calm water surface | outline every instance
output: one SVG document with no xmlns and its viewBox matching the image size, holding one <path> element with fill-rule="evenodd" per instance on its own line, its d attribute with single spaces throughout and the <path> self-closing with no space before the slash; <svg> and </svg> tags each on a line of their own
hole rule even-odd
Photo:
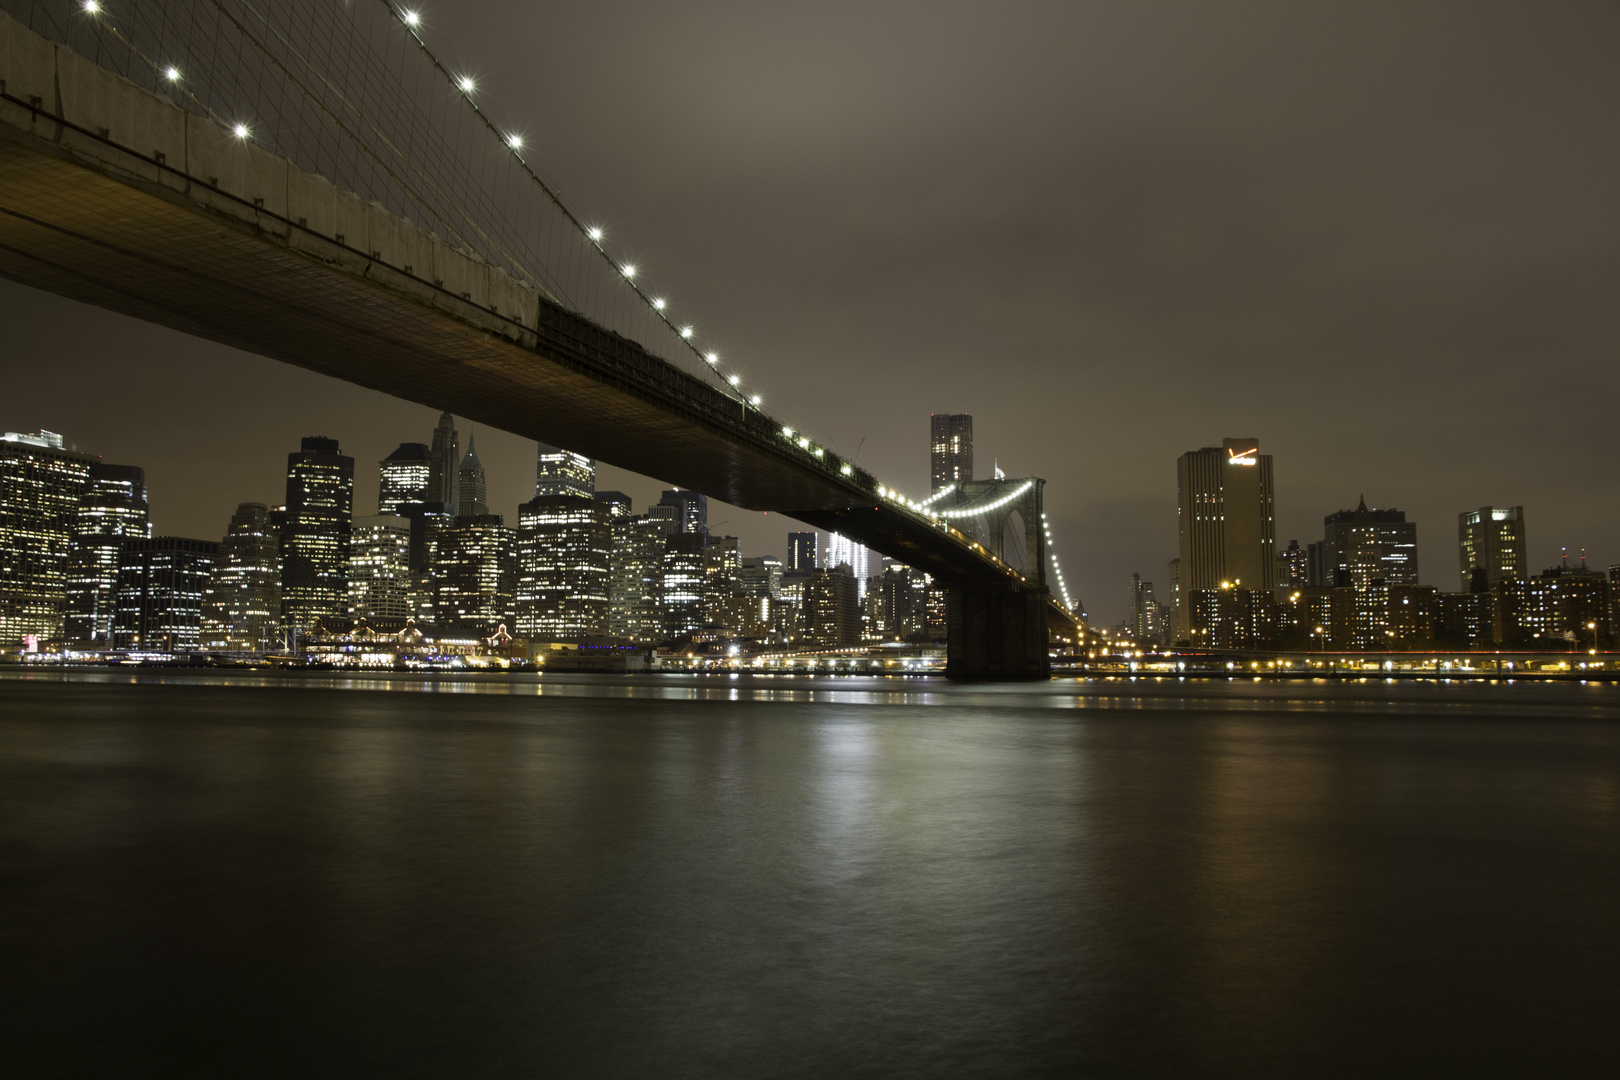
<svg viewBox="0 0 1620 1080">
<path fill-rule="evenodd" d="M 684 677 L 322 681 L 209 675 L 53 675 L 0 674 L 0 1072 L 8 1076 L 1438 1076 L 1615 1076 L 1620 1064 L 1620 686 L 1083 682 L 983 688 L 923 680 Z"/>
</svg>

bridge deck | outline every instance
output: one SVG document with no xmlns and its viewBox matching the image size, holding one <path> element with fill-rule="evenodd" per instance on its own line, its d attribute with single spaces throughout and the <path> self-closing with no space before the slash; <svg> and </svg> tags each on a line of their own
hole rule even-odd
<svg viewBox="0 0 1620 1080">
<path fill-rule="evenodd" d="M 584 454 L 748 509 L 773 511 L 840 532 L 950 583 L 1024 585 L 1017 575 L 919 516 L 878 498 L 875 479 L 858 471 L 846 476 L 830 453 L 817 460 L 764 414 L 563 308 L 421 229 L 223 131 L 218 126 L 31 33 L 0 13 L 0 276 L 286 362 Z"/>
</svg>

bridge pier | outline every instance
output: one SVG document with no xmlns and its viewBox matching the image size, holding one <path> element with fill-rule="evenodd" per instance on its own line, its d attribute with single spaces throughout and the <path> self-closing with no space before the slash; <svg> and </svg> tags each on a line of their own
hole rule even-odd
<svg viewBox="0 0 1620 1080">
<path fill-rule="evenodd" d="M 954 585 L 947 588 L 947 677 L 964 679 L 1032 680 L 1050 678 L 1050 664 L 1046 590 L 998 585 Z"/>
</svg>

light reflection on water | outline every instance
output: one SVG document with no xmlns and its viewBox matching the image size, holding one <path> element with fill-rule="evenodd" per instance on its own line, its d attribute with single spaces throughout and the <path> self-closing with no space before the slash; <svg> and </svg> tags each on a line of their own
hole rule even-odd
<svg viewBox="0 0 1620 1080">
<path fill-rule="evenodd" d="M 32 672 L 0 672 L 0 1014 L 8 1017 L 7 1066 L 20 1074 L 120 1075 L 135 1061 L 164 1074 L 871 1076 L 924 1075 L 1495 1075 L 1611 1072 L 1620 944 L 1620 689 L 1608 685 L 1095 681 L 963 686 L 927 678 L 747 676 L 282 676 L 243 672 Z"/>
</svg>

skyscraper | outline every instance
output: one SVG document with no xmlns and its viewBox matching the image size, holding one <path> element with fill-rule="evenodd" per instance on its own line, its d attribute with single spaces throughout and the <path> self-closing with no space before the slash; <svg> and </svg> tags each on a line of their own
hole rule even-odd
<svg viewBox="0 0 1620 1080">
<path fill-rule="evenodd" d="M 433 581 L 435 614 L 439 623 L 487 634 L 501 624 L 512 625 L 517 571 L 515 532 L 505 526 L 501 515 L 458 517 L 454 525 L 439 532 Z"/>
<path fill-rule="evenodd" d="M 219 545 L 209 541 L 162 536 L 124 540 L 120 549 L 119 574 L 113 630 L 114 646 L 121 649 L 172 652 L 192 651 L 200 647 L 203 609 L 209 592 Z"/>
<path fill-rule="evenodd" d="M 91 466 L 89 481 L 77 508 L 68 567 L 64 637 L 69 642 L 101 648 L 110 647 L 118 577 L 118 553 L 124 538 L 146 538 L 150 536 L 147 495 L 142 468 L 97 463 Z"/>
<path fill-rule="evenodd" d="M 1257 592 L 1272 590 L 1276 577 L 1272 456 L 1259 453 L 1258 439 L 1224 439 L 1222 445 L 1188 452 L 1178 458 L 1178 503 L 1179 561 L 1174 613 L 1174 641 L 1187 639 L 1192 592 L 1220 589 L 1224 584 Z"/>
<path fill-rule="evenodd" d="M 663 491 L 659 505 L 674 508 L 675 532 L 694 533 L 706 537 L 708 533 L 707 510 L 707 500 L 704 495 L 690 490 L 674 489 Z"/>
<path fill-rule="evenodd" d="M 609 632 L 612 636 L 639 642 L 655 642 L 663 637 L 661 605 L 662 591 L 662 560 L 666 538 L 671 534 L 672 520 L 643 515 L 618 515 L 610 518 L 612 548 L 610 560 L 609 607 Z"/>
<path fill-rule="evenodd" d="M 1463 591 L 1469 590 L 1474 569 L 1483 569 L 1487 583 L 1518 579 L 1529 579 L 1523 506 L 1487 507 L 1459 514 L 1459 560 Z"/>
<path fill-rule="evenodd" d="M 356 517 L 352 532 L 348 576 L 350 614 L 357 619 L 403 619 L 410 614 L 408 598 L 412 586 L 410 565 L 411 521 L 403 517 L 388 515 Z"/>
<path fill-rule="evenodd" d="M 538 449 L 535 496 L 541 498 L 564 496 L 580 498 L 592 498 L 595 494 L 595 464 L 593 460 L 576 453 L 540 443 Z"/>
<path fill-rule="evenodd" d="M 535 498 L 520 506 L 517 536 L 516 633 L 533 641 L 576 641 L 583 637 L 608 634 L 610 625 L 610 570 L 612 539 L 606 506 L 589 497 L 563 495 Z"/>
<path fill-rule="evenodd" d="M 442 414 L 433 435 L 430 453 L 430 469 L 426 502 L 447 504 L 453 513 L 459 504 L 457 479 L 461 458 L 459 447 L 459 435 L 454 426 L 454 417 L 447 412 Z"/>
<path fill-rule="evenodd" d="M 342 454 L 337 440 L 320 437 L 303 438 L 300 451 L 289 454 L 285 507 L 280 511 L 283 620 L 285 626 L 299 636 L 306 634 L 315 618 L 344 616 L 348 606 L 347 570 L 352 524 L 353 458 Z"/>
<path fill-rule="evenodd" d="M 1160 612 L 1162 607 L 1157 603 L 1152 582 L 1143 580 L 1139 573 L 1133 573 L 1128 593 L 1128 603 L 1125 625 L 1127 632 L 1138 641 L 1157 641 L 1162 634 Z"/>
<path fill-rule="evenodd" d="M 431 450 L 425 443 L 401 443 L 397 449 L 379 463 L 379 482 L 378 515 L 398 515 L 404 506 L 429 502 L 429 491 L 432 472 Z"/>
<path fill-rule="evenodd" d="M 469 450 L 459 466 L 457 483 L 458 487 L 457 517 L 477 517 L 489 515 L 485 471 L 475 449 L 475 436 L 469 435 Z"/>
<path fill-rule="evenodd" d="M 15 646 L 28 637 L 50 640 L 61 636 L 69 553 L 80 499 L 88 484 L 94 457 L 63 448 L 62 436 L 43 430 L 34 435 L 8 432 L 0 439 L 0 646 Z"/>
<path fill-rule="evenodd" d="M 667 537 L 661 561 L 661 592 L 664 636 L 675 639 L 690 634 L 703 626 L 703 592 L 705 581 L 704 536 L 695 532 L 675 532 Z"/>
<path fill-rule="evenodd" d="M 937 414 L 931 414 L 930 463 L 931 491 L 937 491 L 961 481 L 973 479 L 973 431 L 972 416 L 967 414 Z"/>
<path fill-rule="evenodd" d="M 203 647 L 233 651 L 265 652 L 280 644 L 281 582 L 280 541 L 274 529 L 269 509 L 259 502 L 240 503 L 219 546 L 209 592 L 203 607 Z"/>
<path fill-rule="evenodd" d="M 817 568 L 817 533 L 809 531 L 798 531 L 788 533 L 788 571 L 811 571 Z"/>
</svg>

